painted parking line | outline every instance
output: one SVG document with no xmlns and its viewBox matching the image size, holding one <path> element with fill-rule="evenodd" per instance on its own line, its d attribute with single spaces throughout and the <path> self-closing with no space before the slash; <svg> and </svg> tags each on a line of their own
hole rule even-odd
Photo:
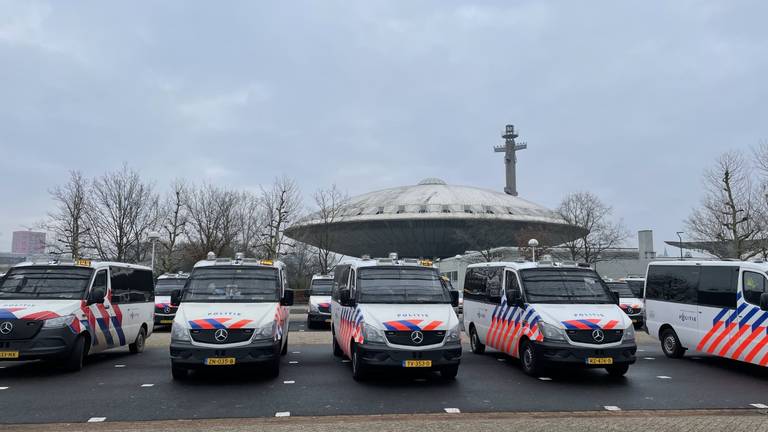
<svg viewBox="0 0 768 432">
<path fill-rule="evenodd" d="M 760 403 L 754 403 L 749 405 L 753 406 L 754 408 L 763 409 L 768 409 L 768 405 Z"/>
<path fill-rule="evenodd" d="M 291 413 L 288 411 L 284 411 L 286 412 L 277 412 L 275 413 L 275 417 L 290 417 Z"/>
<path fill-rule="evenodd" d="M 658 379 L 671 379 L 671 377 L 667 376 L 657 376 Z"/>
<path fill-rule="evenodd" d="M 502 362 L 504 362 L 507 361 L 503 358 L 498 358 L 497 361 Z"/>
<path fill-rule="evenodd" d="M 291 380 L 287 380 L 289 381 L 284 381 L 284 384 L 295 384 L 295 381 Z"/>
<path fill-rule="evenodd" d="M 351 361 L 347 359 L 343 359 L 342 362 L 343 363 L 348 363 Z"/>
<path fill-rule="evenodd" d="M 113 366 L 116 368 L 123 368 L 127 366 L 123 364 L 122 364 L 117 364 Z"/>
<path fill-rule="evenodd" d="M 106 419 L 106 417 L 92 417 L 86 421 L 89 423 L 91 423 L 104 422 Z"/>
<path fill-rule="evenodd" d="M 298 351 L 294 351 L 294 352 L 291 353 L 293 354 L 300 354 L 302 353 Z"/>
<path fill-rule="evenodd" d="M 0 390 L 6 390 L 10 387 L 6 386 L 2 386 L 4 387 L 0 387 Z"/>
<path fill-rule="evenodd" d="M 622 411 L 620 410 L 622 409 L 617 406 L 604 406 L 604 409 L 608 411 Z"/>
<path fill-rule="evenodd" d="M 444 411 L 449 414 L 457 414 L 461 413 L 460 409 L 458 408 L 444 408 Z"/>
<path fill-rule="evenodd" d="M 297 361 L 289 361 L 289 364 L 299 364 L 299 362 Z"/>
<path fill-rule="evenodd" d="M 153 384 L 142 384 L 141 387 L 145 388 L 149 387 L 153 387 L 155 385 Z"/>
<path fill-rule="evenodd" d="M 544 381 L 552 381 L 552 378 L 548 377 L 539 377 L 539 380 Z"/>
<path fill-rule="evenodd" d="M 655 360 L 655 358 L 653 357 L 645 357 L 642 359 L 647 360 Z"/>
</svg>

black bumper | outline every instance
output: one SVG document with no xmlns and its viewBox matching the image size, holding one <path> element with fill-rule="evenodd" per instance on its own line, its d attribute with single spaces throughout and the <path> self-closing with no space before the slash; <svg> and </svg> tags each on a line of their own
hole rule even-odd
<svg viewBox="0 0 768 432">
<path fill-rule="evenodd" d="M 536 358 L 545 363 L 588 368 L 603 368 L 607 365 L 595 365 L 586 363 L 588 358 L 611 358 L 613 361 L 612 365 L 635 364 L 637 347 L 635 343 L 628 343 L 609 348 L 586 348 L 574 346 L 566 343 L 534 342 L 533 347 Z"/>
<path fill-rule="evenodd" d="M 331 314 L 329 313 L 319 313 L 309 312 L 308 315 L 308 319 L 313 322 L 331 323 L 330 322 L 331 318 Z"/>
<path fill-rule="evenodd" d="M 196 346 L 189 343 L 172 342 L 170 346 L 170 354 L 172 362 L 176 365 L 191 368 L 200 368 L 207 367 L 204 362 L 209 358 L 235 358 L 235 366 L 240 365 L 247 365 L 277 361 L 280 357 L 281 346 L 280 342 L 270 342 L 250 345 L 232 348 L 223 347 L 219 348 L 208 348 Z"/>
<path fill-rule="evenodd" d="M 391 348 L 385 345 L 358 345 L 357 348 L 360 361 L 367 366 L 404 368 L 404 362 L 407 360 L 431 360 L 433 370 L 445 366 L 459 365 L 462 355 L 462 349 L 460 344 L 455 345 L 448 345 L 437 349 L 417 351 L 418 350 L 398 349 Z"/>
<path fill-rule="evenodd" d="M 0 339 L 0 352 L 18 352 L 19 358 L 0 358 L 0 361 L 46 360 L 54 360 L 63 358 L 69 355 L 76 339 L 79 336 L 67 327 L 55 329 L 41 329 L 33 338 L 21 340 L 4 340 Z"/>
</svg>

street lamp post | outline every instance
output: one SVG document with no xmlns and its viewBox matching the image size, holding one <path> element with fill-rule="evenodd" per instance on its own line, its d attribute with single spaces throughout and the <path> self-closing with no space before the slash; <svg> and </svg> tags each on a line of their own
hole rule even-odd
<svg viewBox="0 0 768 432">
<path fill-rule="evenodd" d="M 684 234 L 684 232 L 676 232 L 677 235 L 679 239 L 680 258 L 682 262 L 684 259 L 682 242 L 682 234 Z"/>
<path fill-rule="evenodd" d="M 540 245 L 539 244 L 538 240 L 534 239 L 530 239 L 528 243 L 528 246 L 532 248 L 532 260 L 535 264 L 536 260 L 536 247 Z"/>
<path fill-rule="evenodd" d="M 151 242 L 152 246 L 151 259 L 151 266 L 152 272 L 154 275 L 155 267 L 155 247 L 156 241 L 160 238 L 160 234 L 157 232 L 152 231 L 147 234 L 147 239 Z"/>
</svg>

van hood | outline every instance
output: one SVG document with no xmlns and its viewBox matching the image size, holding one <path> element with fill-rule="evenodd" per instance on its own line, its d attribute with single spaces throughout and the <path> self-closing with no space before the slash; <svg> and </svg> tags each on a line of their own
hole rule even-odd
<svg viewBox="0 0 768 432">
<path fill-rule="evenodd" d="M 314 296 L 310 296 L 309 301 L 310 303 L 319 307 L 325 307 L 330 308 L 331 302 L 331 297 L 329 296 L 316 296 L 312 295 Z"/>
<path fill-rule="evenodd" d="M 380 329 L 392 331 L 411 331 L 420 330 L 424 331 L 435 330 L 447 330 L 457 325 L 458 320 L 450 304 L 359 304 L 358 308 L 362 313 L 364 322 Z"/>
<path fill-rule="evenodd" d="M 278 303 L 206 303 L 184 302 L 180 306 L 173 320 L 187 328 L 196 329 L 220 329 L 255 328 L 264 327 L 275 320 L 278 310 Z"/>
<path fill-rule="evenodd" d="M 643 300 L 638 298 L 632 297 L 631 298 L 621 297 L 620 300 L 620 308 L 625 309 L 630 306 L 632 309 L 638 310 L 643 308 Z"/>
<path fill-rule="evenodd" d="M 594 329 L 598 328 L 607 329 L 624 329 L 632 324 L 627 316 L 617 305 L 611 304 L 581 304 L 577 305 L 571 304 L 534 304 L 535 309 L 543 321 L 549 324 L 553 324 L 560 328 L 568 330 L 575 329 Z"/>
<path fill-rule="evenodd" d="M 170 308 L 171 306 L 171 300 L 170 296 L 155 296 L 155 306 L 160 309 L 162 309 L 166 307 Z"/>
<path fill-rule="evenodd" d="M 9 319 L 44 320 L 73 314 L 79 312 L 85 303 L 81 300 L 5 300 L 0 302 L 0 320 Z"/>
</svg>

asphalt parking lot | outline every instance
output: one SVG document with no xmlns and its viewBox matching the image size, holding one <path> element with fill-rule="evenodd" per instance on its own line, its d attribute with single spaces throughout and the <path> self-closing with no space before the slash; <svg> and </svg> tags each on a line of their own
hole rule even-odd
<svg viewBox="0 0 768 432">
<path fill-rule="evenodd" d="M 662 410 L 720 409 L 759 410 L 768 406 L 768 373 L 765 369 L 714 358 L 692 356 L 678 361 L 663 356 L 656 341 L 643 334 L 639 338 L 639 359 L 624 379 L 612 379 L 602 371 L 557 371 L 538 379 L 524 375 L 514 360 L 494 352 L 479 356 L 472 354 L 467 347 L 457 381 L 445 381 L 436 374 L 385 372 L 363 383 L 353 382 L 349 363 L 332 356 L 328 330 L 307 330 L 301 315 L 292 314 L 289 353 L 283 360 L 279 379 L 270 379 L 247 370 L 215 370 L 194 375 L 188 382 L 178 383 L 171 379 L 167 345 L 170 337 L 167 331 L 155 332 L 142 355 L 130 355 L 126 349 L 91 356 L 81 373 L 67 374 L 38 363 L 5 363 L 0 370 L 0 424 L 33 423 L 196 419 L 399 414 Z"/>
</svg>

